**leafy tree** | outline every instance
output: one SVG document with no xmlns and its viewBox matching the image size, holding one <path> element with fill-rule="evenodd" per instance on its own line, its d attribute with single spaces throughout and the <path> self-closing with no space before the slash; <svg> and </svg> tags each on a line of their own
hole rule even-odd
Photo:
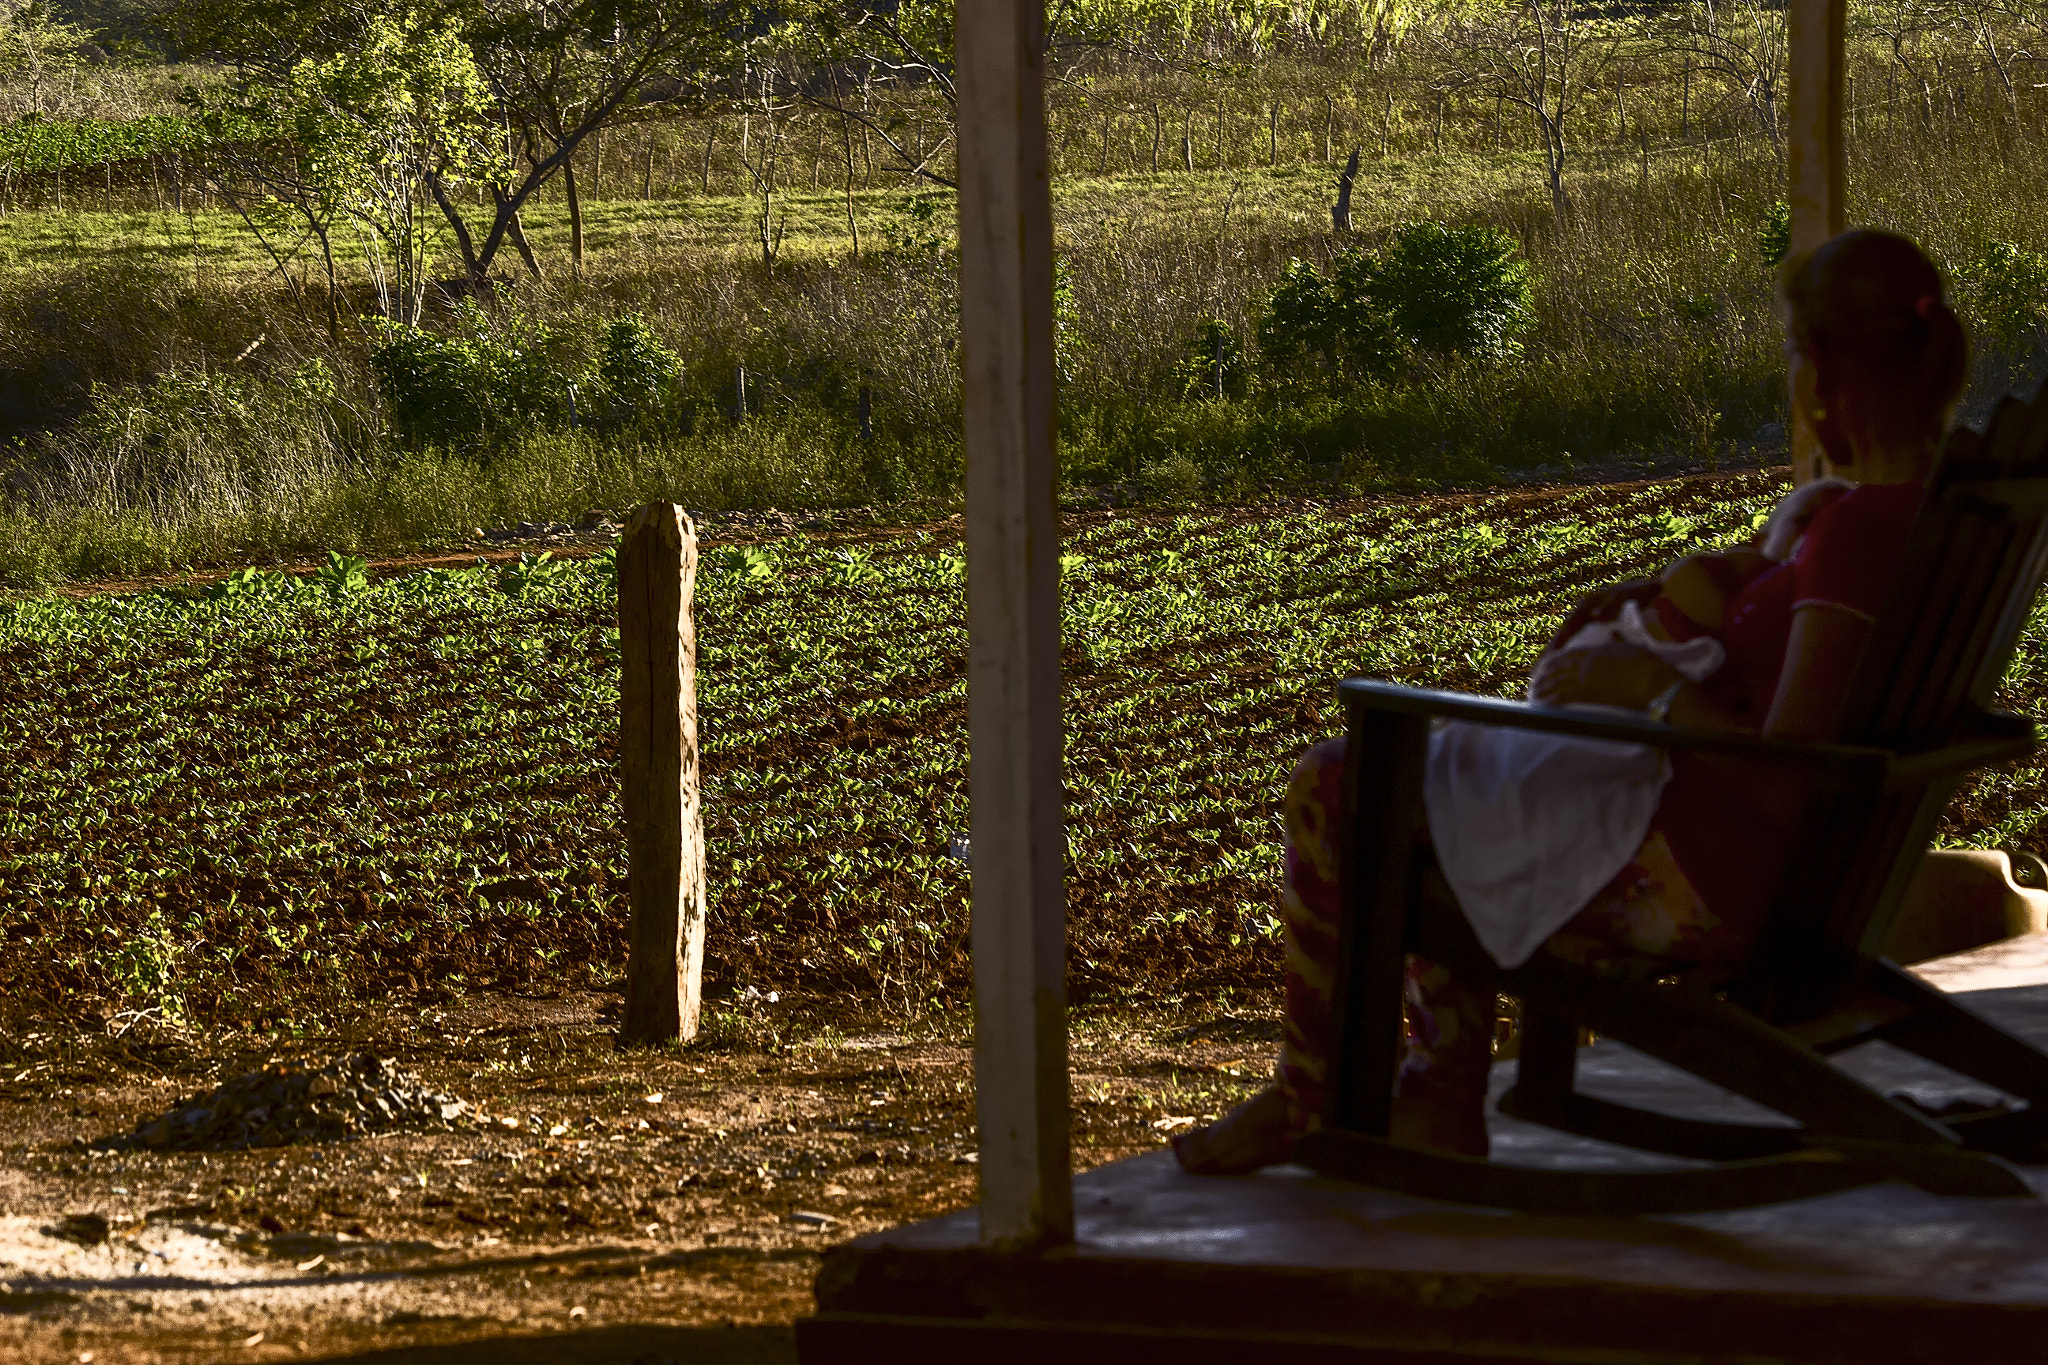
<svg viewBox="0 0 2048 1365">
<path fill-rule="evenodd" d="M 0 0 L 0 115 L 15 119 L 27 114 L 45 118 L 59 113 L 70 82 L 82 65 L 81 47 L 89 40 L 85 30 L 57 18 L 43 0 Z"/>
<path fill-rule="evenodd" d="M 489 185 L 493 201 L 489 223 L 478 239 L 437 176 L 428 181 L 453 231 L 470 279 L 480 282 L 508 238 L 536 276 L 541 270 L 519 226 L 518 213 L 525 203 L 558 172 L 562 174 L 572 217 L 572 251 L 580 265 L 581 201 L 571 162 L 575 151 L 609 124 L 702 94 L 708 78 L 726 70 L 742 34 L 736 18 L 715 0 L 462 0 L 478 7 L 465 12 L 465 31 L 479 68 L 512 135 L 504 180 Z"/>
<path fill-rule="evenodd" d="M 457 24 L 448 18 L 407 10 L 367 16 L 357 47 L 323 58 L 306 57 L 294 66 L 275 113 L 290 131 L 307 184 L 316 188 L 322 202 L 361 230 L 384 316 L 409 324 L 419 318 L 427 285 L 432 206 L 425 197 L 430 183 L 439 195 L 455 184 L 486 180 L 499 170 L 487 138 L 489 103 L 483 81 Z"/>
<path fill-rule="evenodd" d="M 338 331 L 335 233 L 358 234 L 384 317 L 407 324 L 419 318 L 428 282 L 429 253 L 439 215 L 429 194 L 435 186 L 486 181 L 501 175 L 488 121 L 492 103 L 457 20 L 448 14 L 411 6 L 332 3 L 288 11 L 230 0 L 224 12 L 205 11 L 202 17 L 223 25 L 242 18 L 241 66 L 226 85 L 184 92 L 215 144 L 215 185 L 281 268 L 309 243 L 316 243 L 328 278 L 328 325 Z"/>
<path fill-rule="evenodd" d="M 534 275 L 542 272 L 518 219 L 523 206 L 557 174 L 564 175 L 574 216 L 580 224 L 580 200 L 571 173 L 573 154 L 607 125 L 703 94 L 709 77 L 725 70 L 740 35 L 739 19 L 717 0 L 434 0 L 428 8 L 390 0 L 175 0 L 174 25 L 182 48 L 217 56 L 229 70 L 224 93 L 201 101 L 216 109 L 261 111 L 284 129 L 309 112 L 339 159 L 342 143 L 364 150 L 381 136 L 404 153 L 402 170 L 449 226 L 473 289 L 479 287 L 509 241 Z M 476 231 L 455 198 L 467 184 L 479 184 L 490 199 Z M 402 72 L 382 78 L 366 68 L 367 50 L 401 58 Z M 317 183 L 303 195 L 312 216 L 339 203 Z M 288 182 L 294 173 L 277 165 L 250 173 L 263 182 Z M 394 54 L 384 43 L 393 31 L 423 50 Z M 428 83 L 436 72 L 450 84 L 437 96 Z M 359 175 L 335 181 L 363 190 Z"/>
<path fill-rule="evenodd" d="M 1462 354 L 1484 359 L 1504 359 L 1519 352 L 1519 336 L 1532 317 L 1533 303 L 1529 269 L 1512 237 L 1497 229 L 1481 226 L 1451 227 L 1432 221 L 1401 226 L 1372 268 L 1367 288 L 1396 330 L 1417 345 L 1443 354 Z"/>
</svg>

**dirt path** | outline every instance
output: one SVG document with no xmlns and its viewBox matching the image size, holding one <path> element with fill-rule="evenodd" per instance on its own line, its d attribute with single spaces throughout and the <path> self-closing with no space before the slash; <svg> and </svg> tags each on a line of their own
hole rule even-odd
<svg viewBox="0 0 2048 1365">
<path fill-rule="evenodd" d="M 446 1358 L 456 1344 L 489 1342 L 490 1359 L 617 1360 L 792 1360 L 788 1323 L 806 1311 L 821 1248 L 846 1237 L 959 1207 L 974 1200 L 971 1056 L 956 1030 L 857 1032 L 794 1019 L 776 1030 L 808 1039 L 794 1044 L 622 1052 L 611 1046 L 610 996 L 480 997 L 409 1019 L 394 1016 L 347 1038 L 257 1049 L 247 1038 L 194 1039 L 163 1054 L 189 1075 L 112 1074 L 104 1057 L 57 1057 L 0 1078 L 0 1359 L 28 1362 L 184 1362 Z M 90 1149 L 263 1057 L 320 1056 L 358 1048 L 374 1050 L 492 1117 L 469 1131 L 208 1154 Z M 1266 1075 L 1278 1027 L 1272 1021 L 1149 1019 L 1086 1022 L 1075 1033 L 1076 1162 L 1084 1167 L 1156 1147 L 1168 1132 L 1229 1105 Z"/>
</svg>

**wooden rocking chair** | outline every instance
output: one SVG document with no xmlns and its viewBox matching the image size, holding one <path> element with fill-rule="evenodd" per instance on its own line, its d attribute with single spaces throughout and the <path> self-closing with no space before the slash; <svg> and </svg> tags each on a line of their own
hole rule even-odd
<svg viewBox="0 0 2048 1365">
<path fill-rule="evenodd" d="M 1905 551 L 1904 567 L 1855 680 L 1840 743 L 1808 743 L 1670 726 L 1354 679 L 1341 684 L 1348 715 L 1346 927 L 1335 979 L 1335 1031 L 1325 1127 L 1302 1138 L 1298 1159 L 1320 1173 L 1435 1199 L 1544 1212 L 1653 1214 L 1746 1207 L 1894 1179 L 1945 1195 L 2030 1196 L 2029 1184 L 2004 1160 L 2048 1157 L 2048 1057 L 1878 955 L 1949 797 L 1970 770 L 2027 754 L 2036 744 L 2032 722 L 1988 708 L 2031 608 L 2048 558 L 2048 403 L 2003 401 L 1981 435 L 1961 428 L 1950 437 Z M 1598 973 L 1541 950 L 1521 968 L 1501 969 L 1479 945 L 1439 874 L 1416 854 L 1429 723 L 1440 717 L 1739 757 L 1803 770 L 1811 781 L 1795 857 L 1780 874 L 1763 936 L 1733 980 L 1641 982 Z M 1536 1169 L 1399 1146 L 1386 1140 L 1400 1049 L 1404 955 L 1413 950 L 1523 1002 L 1518 1083 L 1501 1101 L 1502 1112 L 1586 1137 L 1712 1164 L 1621 1172 Z M 1684 1119 L 1575 1092 L 1576 1045 L 1582 1025 L 1781 1113 L 1799 1127 Z M 2026 1102 L 1936 1117 L 1870 1089 L 1826 1061 L 1828 1055 L 1876 1039 L 1907 1050 Z"/>
</svg>

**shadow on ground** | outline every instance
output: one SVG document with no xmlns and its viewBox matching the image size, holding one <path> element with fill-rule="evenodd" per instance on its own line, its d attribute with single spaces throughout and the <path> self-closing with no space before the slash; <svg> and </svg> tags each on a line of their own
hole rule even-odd
<svg viewBox="0 0 2048 1365">
<path fill-rule="evenodd" d="M 491 1338 L 458 1344 L 415 1346 L 320 1358 L 320 1365 L 631 1365 L 794 1365 L 797 1355 L 791 1326 L 706 1327 L 624 1325 L 570 1333 Z"/>
</svg>

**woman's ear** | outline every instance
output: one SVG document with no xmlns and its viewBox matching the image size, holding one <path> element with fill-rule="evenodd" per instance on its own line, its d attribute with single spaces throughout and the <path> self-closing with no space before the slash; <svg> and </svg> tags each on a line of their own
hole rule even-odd
<svg viewBox="0 0 2048 1365">
<path fill-rule="evenodd" d="M 1855 397 L 1849 390 L 1850 386 L 1840 383 L 1834 368 L 1820 355 L 1806 360 L 1811 397 L 1806 416 L 1831 465 L 1845 467 L 1854 463 L 1855 444 L 1850 435 L 1861 415 L 1856 409 Z"/>
</svg>

